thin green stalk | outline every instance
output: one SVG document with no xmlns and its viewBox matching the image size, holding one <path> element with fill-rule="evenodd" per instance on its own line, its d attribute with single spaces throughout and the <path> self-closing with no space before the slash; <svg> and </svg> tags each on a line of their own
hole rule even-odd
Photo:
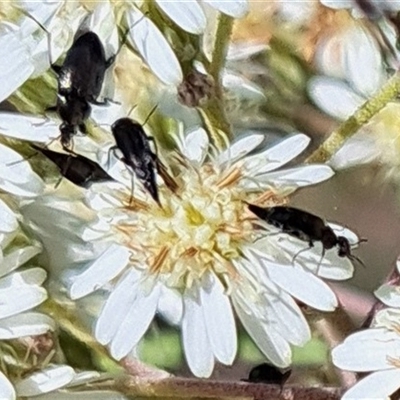
<svg viewBox="0 0 400 400">
<path fill-rule="evenodd" d="M 226 117 L 221 80 L 221 71 L 225 64 L 226 56 L 233 26 L 233 18 L 221 13 L 218 18 L 218 22 L 212 54 L 212 59 L 207 72 L 213 77 L 215 88 L 215 95 L 201 108 L 201 114 L 203 121 L 213 143 L 217 148 L 222 149 L 226 147 L 226 138 L 232 138 L 231 127 Z"/>
<path fill-rule="evenodd" d="M 335 130 L 331 134 L 322 144 L 306 161 L 309 163 L 323 163 L 327 161 L 343 146 L 344 142 L 356 133 L 360 128 L 366 124 L 391 101 L 397 97 L 400 91 L 400 71 L 398 71 L 388 81 L 373 98 L 368 100 L 350 117 L 345 121 Z"/>
<path fill-rule="evenodd" d="M 214 45 L 212 55 L 212 59 L 209 70 L 210 75 L 214 78 L 215 82 L 220 83 L 220 72 L 223 67 L 224 66 L 233 26 L 233 18 L 230 17 L 224 14 L 220 13 L 215 37 Z"/>
</svg>

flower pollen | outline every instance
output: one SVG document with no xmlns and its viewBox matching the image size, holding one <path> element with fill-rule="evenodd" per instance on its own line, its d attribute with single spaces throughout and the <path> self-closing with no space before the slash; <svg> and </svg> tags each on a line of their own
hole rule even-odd
<svg viewBox="0 0 400 400">
<path fill-rule="evenodd" d="M 190 287 L 193 281 L 198 280 L 207 270 L 212 270 L 227 281 L 237 278 L 237 273 L 231 261 L 241 257 L 240 249 L 244 244 L 253 242 L 256 236 L 246 203 L 243 198 L 243 190 L 236 185 L 243 174 L 238 167 L 221 172 L 212 163 L 205 163 L 197 170 L 179 162 L 178 182 L 181 190 L 174 195 L 165 185 L 159 185 L 159 192 L 162 208 L 155 204 L 144 204 L 135 198 L 125 208 L 130 211 L 134 211 L 134 219 L 128 222 L 124 219 L 115 224 L 116 230 L 123 234 L 123 243 L 134 251 L 129 261 L 138 269 L 146 269 L 150 275 L 164 275 L 170 286 L 178 288 Z M 132 217 L 128 211 L 127 216 Z"/>
</svg>

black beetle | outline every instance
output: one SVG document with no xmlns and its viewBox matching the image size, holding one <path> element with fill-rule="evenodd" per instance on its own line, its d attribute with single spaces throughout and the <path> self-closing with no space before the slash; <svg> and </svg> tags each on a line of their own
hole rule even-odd
<svg viewBox="0 0 400 400">
<path fill-rule="evenodd" d="M 155 140 L 151 137 L 147 136 L 141 124 L 129 118 L 121 118 L 114 122 L 111 128 L 117 145 L 110 149 L 112 150 L 119 149 L 123 155 L 122 161 L 131 168 L 135 175 L 143 185 L 146 190 L 160 206 L 158 188 L 156 182 L 156 172 L 158 172 L 168 187 L 174 192 L 177 190 L 177 185 L 173 178 L 170 177 L 165 167 L 158 158 L 157 154 L 152 151 L 149 142 Z"/>
<path fill-rule="evenodd" d="M 77 185 L 86 188 L 90 188 L 91 184 L 96 183 L 113 180 L 113 178 L 97 163 L 81 155 L 74 153 L 65 154 L 56 152 L 51 150 L 34 145 L 31 145 L 33 148 L 41 153 L 51 160 L 55 164 L 56 164 L 62 176 Z"/>
<path fill-rule="evenodd" d="M 308 242 L 310 248 L 314 246 L 314 242 L 321 241 L 323 248 L 323 256 L 325 251 L 331 249 L 336 246 L 338 249 L 338 257 L 346 257 L 351 260 L 355 260 L 363 265 L 362 261 L 357 257 L 351 254 L 351 247 L 347 238 L 343 236 L 337 236 L 331 227 L 326 224 L 321 218 L 305 211 L 296 208 L 284 206 L 280 206 L 265 208 L 260 207 L 253 204 L 248 204 L 249 210 L 255 214 L 259 218 L 281 230 L 281 231 L 299 239 Z M 365 242 L 365 239 L 360 240 Z"/>
<path fill-rule="evenodd" d="M 68 51 L 62 66 L 52 65 L 53 70 L 58 74 L 58 84 L 57 105 L 48 110 L 56 110 L 63 122 L 60 126 L 61 136 L 61 143 L 64 149 L 68 150 L 73 135 L 77 133 L 77 128 L 86 133 L 85 121 L 90 116 L 91 110 L 90 103 L 95 104 L 106 104 L 106 102 L 99 102 L 97 99 L 101 91 L 106 71 L 113 63 L 115 59 L 115 55 L 106 60 L 103 44 L 96 33 L 89 31 L 77 37 Z"/>
<path fill-rule="evenodd" d="M 284 372 L 272 365 L 267 363 L 262 364 L 257 366 L 251 369 L 248 379 L 242 381 L 255 383 L 276 384 L 282 387 L 291 375 L 292 370 L 290 368 Z"/>
</svg>

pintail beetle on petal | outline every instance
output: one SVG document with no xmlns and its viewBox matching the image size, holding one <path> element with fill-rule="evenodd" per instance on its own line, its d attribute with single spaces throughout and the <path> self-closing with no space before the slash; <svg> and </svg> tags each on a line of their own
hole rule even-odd
<svg viewBox="0 0 400 400">
<path fill-rule="evenodd" d="M 113 178 L 97 163 L 81 155 L 74 153 L 65 154 L 56 152 L 51 150 L 34 145 L 30 145 L 36 150 L 43 154 L 57 166 L 62 176 L 77 185 L 87 189 L 94 183 L 98 183 L 113 180 Z"/>
<path fill-rule="evenodd" d="M 296 208 L 284 206 L 280 206 L 265 208 L 252 204 L 248 204 L 248 209 L 259 218 L 271 225 L 281 230 L 282 232 L 290 235 L 308 243 L 310 248 L 314 246 L 314 242 L 321 242 L 323 247 L 323 257 L 326 250 L 338 247 L 338 257 L 346 257 L 351 260 L 355 260 L 364 265 L 362 261 L 357 257 L 351 254 L 351 246 L 347 238 L 343 236 L 337 236 L 333 229 L 323 221 L 320 217 Z M 364 238 L 359 241 L 365 241 Z"/>
<path fill-rule="evenodd" d="M 61 135 L 61 143 L 64 149 L 68 150 L 73 135 L 77 133 L 78 128 L 84 133 L 86 133 L 85 122 L 90 115 L 91 111 L 90 103 L 95 104 L 106 104 L 106 102 L 98 102 L 97 99 L 101 91 L 106 71 L 115 60 L 115 55 L 106 60 L 104 47 L 96 33 L 89 31 L 82 34 L 75 39 L 71 47 L 67 52 L 64 62 L 61 66 L 52 65 L 53 70 L 58 74 L 58 84 L 57 105 L 49 109 L 57 111 L 63 122 L 60 127 Z"/>
<path fill-rule="evenodd" d="M 157 154 L 152 151 L 149 142 L 155 140 L 146 134 L 141 124 L 129 118 L 121 118 L 114 122 L 111 129 L 117 144 L 111 150 L 119 149 L 123 155 L 122 161 L 128 166 L 154 200 L 160 205 L 159 195 L 156 180 L 156 172 L 160 174 L 167 186 L 174 192 L 177 190 L 177 186 L 173 178 L 169 176 L 165 167 L 158 158 Z"/>
</svg>

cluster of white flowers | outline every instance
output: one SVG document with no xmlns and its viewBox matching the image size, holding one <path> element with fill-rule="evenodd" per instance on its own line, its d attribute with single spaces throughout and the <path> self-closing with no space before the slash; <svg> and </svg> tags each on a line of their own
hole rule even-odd
<svg viewBox="0 0 400 400">
<path fill-rule="evenodd" d="M 48 298 L 46 290 L 42 286 L 47 276 L 46 271 L 38 266 L 35 258 L 43 248 L 38 241 L 30 239 L 26 232 L 26 221 L 19 211 L 24 203 L 29 204 L 44 193 L 45 185 L 21 155 L 5 145 L 0 144 L 1 161 L 0 166 L 0 213 L 1 217 L 0 230 L 0 297 L 1 301 L 0 312 L 0 399 L 12 400 L 18 397 L 34 397 L 39 399 L 41 395 L 47 394 L 47 399 L 59 397 L 62 388 L 82 385 L 99 377 L 99 373 L 85 373 L 77 374 L 70 366 L 51 364 L 46 360 L 36 365 L 26 363 L 34 353 L 40 357 L 41 337 L 45 339 L 46 335 L 53 335 L 56 328 L 55 322 L 48 316 L 34 309 Z M 12 348 L 16 340 L 25 345 L 25 362 L 18 358 Z M 97 392 L 98 399 L 122 399 L 123 397 L 110 392 Z M 79 397 L 79 393 L 75 392 L 71 398 Z"/>
<path fill-rule="evenodd" d="M 236 325 L 239 321 L 268 360 L 279 367 L 287 367 L 292 361 L 291 345 L 303 347 L 311 338 L 310 328 L 298 302 L 327 313 L 338 306 L 336 295 L 323 279 L 346 280 L 354 274 L 352 262 L 334 249 L 326 250 L 317 242 L 307 249 L 308 243 L 262 223 L 248 209 L 249 202 L 265 207 L 287 204 L 288 196 L 298 189 L 327 180 L 335 173 L 330 166 L 317 164 L 283 167 L 304 151 L 310 140 L 305 134 L 295 132 L 272 146 L 265 146 L 263 134 L 245 131 L 222 150 L 212 145 L 196 109 L 178 105 L 177 96 L 184 78 L 179 56 L 169 43 L 168 27 L 163 31 L 159 20 L 152 20 L 150 12 L 129 1 L 118 10 L 109 0 L 99 3 L 90 12 L 79 2 L 40 2 L 18 1 L 20 21 L 0 23 L 0 101 L 7 99 L 29 80 L 44 76 L 50 65 L 71 47 L 75 33 L 83 24 L 99 36 L 108 57 L 119 52 L 118 24 L 127 28 L 127 41 L 159 82 L 150 92 L 157 97 L 158 111 L 179 120 L 169 132 L 176 150 L 168 152 L 159 148 L 157 155 L 163 161 L 177 189 L 172 190 L 160 176 L 156 178 L 160 205 L 155 202 L 138 181 L 132 189 L 130 173 L 122 161 L 108 157 L 115 142 L 107 127 L 134 107 L 123 99 L 123 88 L 115 86 L 111 67 L 105 79 L 102 96 L 117 99 L 118 103 L 93 108 L 90 122 L 96 134 L 74 137 L 74 151 L 98 163 L 114 179 L 106 183 L 95 183 L 88 189 L 78 188 L 65 179 L 58 188 L 43 182 L 19 153 L 0 143 L 0 271 L 0 358 L 4 359 L 1 341 L 46 334 L 55 330 L 56 323 L 46 315 L 31 310 L 47 299 L 47 294 L 42 285 L 46 277 L 45 270 L 33 266 L 15 271 L 45 249 L 53 287 L 65 292 L 98 342 L 107 347 L 116 361 L 128 356 L 141 356 L 137 347 L 157 314 L 181 330 L 184 353 L 190 370 L 198 377 L 210 377 L 216 361 L 229 366 L 234 362 L 238 346 Z M 314 77 L 309 84 L 310 95 L 323 110 L 338 118 L 345 119 L 365 100 L 377 91 L 387 77 L 379 50 L 367 32 L 358 26 L 338 38 L 321 43 L 317 51 L 317 62 L 323 77 Z M 100 377 L 97 373 L 77 373 L 67 365 L 39 365 L 40 371 L 21 377 L 8 376 L 2 360 L 0 364 L 0 393 L 10 400 L 18 396 L 31 397 L 92 382 Z M 160 19 L 167 18 L 184 31 L 198 36 L 205 33 L 210 18 L 220 12 L 235 18 L 243 17 L 249 8 L 247 0 L 217 1 L 211 0 L 176 2 L 156 0 L 152 6 L 157 7 Z M 59 120 L 11 112 L 0 112 L 0 134 L 3 138 L 47 144 L 59 136 Z M 221 69 L 222 85 L 240 97 L 256 102 L 263 99 L 262 90 L 230 70 Z M 368 331 L 362 343 L 377 340 L 383 328 L 396 347 L 397 325 L 382 324 Z M 345 356 L 348 343 L 355 346 L 351 337 L 333 352 L 334 361 L 340 368 L 357 369 Z M 352 247 L 358 243 L 358 237 L 349 230 L 329 223 L 335 233 L 346 238 Z M 394 370 L 385 375 L 386 383 L 398 376 L 395 355 L 386 362 Z M 92 398 L 124 398 L 117 394 L 90 391 Z M 340 62 L 332 66 L 332 51 L 340 40 Z M 202 49 L 207 57 L 209 44 L 204 34 Z M 20 224 L 42 242 L 31 241 Z M 263 46 L 255 46 L 245 54 L 263 51 Z M 238 47 L 229 57 L 234 60 L 240 51 Z M 363 371 L 376 369 L 371 361 Z M 332 165 L 339 166 L 341 158 L 337 158 Z M 204 73 L 204 65 L 198 65 L 198 71 Z"/>
<path fill-rule="evenodd" d="M 309 83 L 309 92 L 313 100 L 323 111 L 340 120 L 344 120 L 351 116 L 363 103 L 374 96 L 389 77 L 391 72 L 398 69 L 397 33 L 384 17 L 400 9 L 400 3 L 396 1 L 377 1 L 373 0 L 366 2 L 320 0 L 323 5 L 336 9 L 348 9 L 356 19 L 334 34 L 325 38 L 318 43 L 316 54 L 316 64 L 321 75 L 312 78 Z M 332 362 L 341 370 L 365 374 L 356 384 L 344 393 L 342 400 L 373 399 L 387 399 L 399 391 L 400 320 L 399 273 L 400 263 L 398 261 L 392 279 L 380 287 L 375 292 L 381 310 L 374 315 L 370 325 L 346 338 L 343 343 L 332 350 Z M 386 107 L 371 124 L 365 126 L 331 159 L 331 165 L 336 168 L 343 168 L 369 162 L 378 158 L 398 167 L 398 155 L 396 143 L 398 139 L 398 127 L 396 122 L 398 111 L 398 104 L 394 102 Z M 375 19 L 376 27 L 385 40 L 384 47 L 367 25 L 363 25 L 363 18 Z"/>
</svg>

